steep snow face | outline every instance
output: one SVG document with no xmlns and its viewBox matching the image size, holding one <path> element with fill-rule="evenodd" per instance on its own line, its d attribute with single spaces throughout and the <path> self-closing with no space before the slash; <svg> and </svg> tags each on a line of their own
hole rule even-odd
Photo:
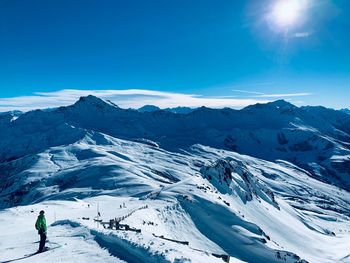
<svg viewBox="0 0 350 263">
<path fill-rule="evenodd" d="M 203 167 L 201 171 L 208 180 L 223 194 L 227 194 L 234 195 L 240 198 L 244 203 L 250 201 L 254 198 L 260 200 L 262 199 L 267 202 L 278 207 L 278 205 L 275 200 L 273 192 L 263 183 L 247 169 L 243 162 L 230 158 L 220 159 L 215 163 L 209 166 Z"/>
<path fill-rule="evenodd" d="M 33 111 L 22 115 L 11 121 L 7 120 L 2 122 L 0 116 L 0 162 L 8 161 L 52 147 L 75 142 L 79 138 L 91 130 L 104 133 L 111 136 L 131 140 L 138 140 L 151 141 L 164 149 L 175 151 L 186 149 L 195 143 L 226 149 L 272 161 L 278 159 L 286 160 L 306 169 L 314 176 L 323 181 L 337 185 L 346 189 L 350 189 L 349 159 L 345 158 L 337 158 L 337 156 L 348 156 L 350 152 L 350 115 L 341 112 L 320 107 L 303 107 L 299 108 L 285 101 L 278 101 L 270 103 L 253 105 L 239 111 L 228 109 L 211 109 L 203 107 L 194 110 L 187 114 L 177 114 L 164 110 L 145 112 L 121 109 L 115 105 L 92 96 L 83 97 L 74 105 L 46 111 Z M 12 147 L 15 145 L 24 145 L 25 147 Z"/>
</svg>

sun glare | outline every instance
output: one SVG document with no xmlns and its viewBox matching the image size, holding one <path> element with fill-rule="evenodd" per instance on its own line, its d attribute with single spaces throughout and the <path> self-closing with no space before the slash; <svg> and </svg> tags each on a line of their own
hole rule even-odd
<svg viewBox="0 0 350 263">
<path fill-rule="evenodd" d="M 273 7 L 272 13 L 272 17 L 275 24 L 279 27 L 289 27 L 295 25 L 301 17 L 300 17 L 302 12 L 305 7 L 305 0 L 277 0 L 277 1 Z"/>
</svg>

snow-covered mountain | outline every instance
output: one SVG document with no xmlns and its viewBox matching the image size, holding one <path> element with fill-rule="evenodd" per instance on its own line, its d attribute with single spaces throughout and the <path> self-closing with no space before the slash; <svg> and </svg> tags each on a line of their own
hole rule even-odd
<svg viewBox="0 0 350 263">
<path fill-rule="evenodd" d="M 349 171 L 350 115 L 320 107 L 296 107 L 284 101 L 253 105 L 239 111 L 228 109 L 216 110 L 202 107 L 188 114 L 178 114 L 166 111 L 144 112 L 122 109 L 111 103 L 88 95 L 73 105 L 48 111 L 34 111 L 22 114 L 18 118 L 0 122 L 0 232 L 0 262 L 14 259 L 29 252 L 36 245 L 30 245 L 37 237 L 32 225 L 38 211 L 45 209 L 49 225 L 49 239 L 55 249 L 41 255 L 24 258 L 24 262 L 50 262 L 54 259 L 63 262 L 221 262 L 229 256 L 232 262 L 350 262 L 350 210 Z M 118 217 L 124 218 L 121 223 L 142 230 L 138 232 L 105 229 L 93 220 L 99 209 L 103 222 Z"/>
<path fill-rule="evenodd" d="M 350 114 L 350 109 L 346 108 L 339 110 L 343 112 L 349 114 Z"/>
<path fill-rule="evenodd" d="M 309 171 L 314 176 L 322 180 L 339 186 L 345 189 L 350 189 L 350 115 L 337 111 L 321 107 L 303 107 L 299 108 L 285 101 L 278 101 L 270 103 L 253 105 L 240 110 L 199 108 L 188 114 L 176 114 L 166 111 L 142 112 L 119 108 L 112 104 L 91 96 L 80 99 L 76 104 L 47 112 L 38 110 L 21 115 L 15 122 L 0 122 L 2 132 L 0 146 L 0 162 L 7 161 L 54 146 L 75 141 L 84 135 L 84 130 L 92 130 L 104 133 L 114 137 L 131 140 L 142 138 L 156 142 L 164 149 L 175 151 L 187 148 L 196 143 L 229 150 L 272 161 L 278 159 L 287 160 Z"/>
<path fill-rule="evenodd" d="M 187 107 L 183 107 L 177 106 L 179 107 L 171 108 L 167 108 L 163 110 L 168 111 L 179 114 L 188 114 L 194 111 L 196 109 L 194 108 Z"/>
<path fill-rule="evenodd" d="M 0 123 L 7 123 L 13 121 L 18 118 L 21 114 L 24 114 L 20 111 L 10 111 L 8 112 L 0 112 Z"/>
<path fill-rule="evenodd" d="M 153 105 L 144 105 L 144 106 L 138 109 L 138 111 L 143 112 L 150 112 L 162 110 L 158 107 Z"/>
</svg>

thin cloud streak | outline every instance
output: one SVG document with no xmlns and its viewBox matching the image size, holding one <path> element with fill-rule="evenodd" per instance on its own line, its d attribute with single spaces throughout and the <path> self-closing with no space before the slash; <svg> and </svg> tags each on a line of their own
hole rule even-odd
<svg viewBox="0 0 350 263">
<path fill-rule="evenodd" d="M 233 89 L 232 91 L 241 93 L 254 94 L 264 95 L 264 93 L 253 91 L 248 91 L 236 89 Z"/>
<path fill-rule="evenodd" d="M 202 96 L 197 94 L 190 94 L 166 92 L 151 90 L 136 89 L 118 90 L 79 90 L 67 89 L 54 92 L 38 92 L 31 96 L 25 96 L 9 98 L 0 98 L 0 112 L 15 110 L 27 111 L 37 109 L 51 108 L 73 104 L 82 96 L 93 95 L 112 102 L 123 108 L 138 108 L 150 104 L 163 108 L 180 106 L 195 107 L 205 106 L 215 108 L 221 108 L 225 107 L 240 108 L 257 103 L 266 103 L 270 101 L 268 99 L 244 98 L 222 98 L 206 96 Z"/>
<path fill-rule="evenodd" d="M 293 37 L 296 38 L 307 38 L 311 36 L 313 34 L 310 32 L 298 32 L 294 34 Z"/>
<path fill-rule="evenodd" d="M 309 96 L 313 94 L 311 93 L 287 93 L 283 94 L 284 93 L 280 94 L 264 94 L 256 96 L 253 97 L 260 98 L 275 98 L 292 97 Z"/>
<path fill-rule="evenodd" d="M 294 93 L 285 93 L 267 94 L 262 92 L 246 90 L 241 90 L 235 89 L 231 91 L 242 93 L 252 94 L 255 96 L 249 96 L 252 98 L 285 98 L 294 97 L 309 96 L 314 94 L 308 92 Z"/>
</svg>

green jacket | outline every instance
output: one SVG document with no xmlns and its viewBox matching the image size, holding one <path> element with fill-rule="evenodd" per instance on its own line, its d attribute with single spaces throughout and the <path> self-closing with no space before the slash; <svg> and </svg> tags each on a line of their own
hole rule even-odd
<svg viewBox="0 0 350 263">
<path fill-rule="evenodd" d="M 39 215 L 35 224 L 35 228 L 38 230 L 39 234 L 42 232 L 46 233 L 47 229 L 46 220 L 44 216 L 45 215 Z"/>
</svg>

